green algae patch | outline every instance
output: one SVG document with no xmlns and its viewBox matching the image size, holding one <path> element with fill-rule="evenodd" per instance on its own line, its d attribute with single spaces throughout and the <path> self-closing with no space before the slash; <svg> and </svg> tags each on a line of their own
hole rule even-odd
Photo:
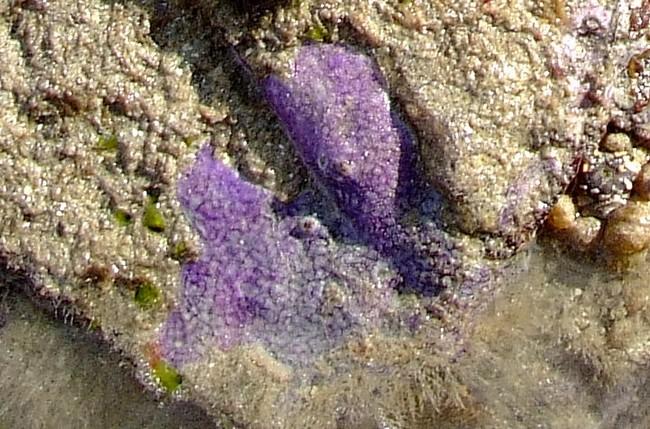
<svg viewBox="0 0 650 429">
<path fill-rule="evenodd" d="M 163 360 L 159 360 L 152 365 L 153 374 L 157 379 L 162 388 L 163 388 L 169 393 L 173 393 L 179 388 L 182 383 L 182 377 L 176 369 Z"/>
<path fill-rule="evenodd" d="M 329 35 L 329 31 L 322 25 L 315 25 L 310 27 L 305 34 L 306 38 L 312 41 L 322 42 L 326 40 Z"/>
<path fill-rule="evenodd" d="M 134 298 L 135 302 L 142 308 L 147 309 L 152 307 L 160 301 L 161 295 L 160 290 L 150 282 L 145 282 L 136 287 Z"/>
<path fill-rule="evenodd" d="M 96 148 L 102 151 L 117 151 L 119 144 L 116 134 L 112 134 L 107 136 L 105 135 L 101 135 L 98 140 Z"/>
<path fill-rule="evenodd" d="M 188 259 L 192 253 L 186 241 L 181 241 L 176 243 L 171 250 L 170 254 L 171 258 L 177 261 L 182 262 Z"/>
<path fill-rule="evenodd" d="M 160 233 L 164 231 L 166 226 L 164 218 L 153 199 L 149 199 L 149 200 L 145 206 L 143 216 L 143 225 L 151 231 Z"/>
<path fill-rule="evenodd" d="M 132 215 L 126 211 L 122 209 L 116 209 L 114 212 L 114 216 L 115 220 L 118 224 L 118 225 L 126 227 L 132 223 Z"/>
<path fill-rule="evenodd" d="M 193 136 L 188 136 L 183 139 L 184 144 L 188 147 L 194 146 L 196 142 L 200 139 L 201 136 L 199 135 L 191 135 Z"/>
</svg>

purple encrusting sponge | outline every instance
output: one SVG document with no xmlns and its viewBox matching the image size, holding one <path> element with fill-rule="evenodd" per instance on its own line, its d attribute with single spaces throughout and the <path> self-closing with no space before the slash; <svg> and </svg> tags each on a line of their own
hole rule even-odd
<svg viewBox="0 0 650 429">
<path fill-rule="evenodd" d="M 415 145 L 404 124 L 391 112 L 389 98 L 371 59 L 337 45 L 309 45 L 302 48 L 296 59 L 292 80 L 285 82 L 276 76 L 269 76 L 264 83 L 267 98 L 290 136 L 298 153 L 317 183 L 333 197 L 341 211 L 352 220 L 372 246 L 383 252 L 393 251 L 402 232 L 396 217 L 414 187 Z"/>
<path fill-rule="evenodd" d="M 164 357 L 178 366 L 200 356 L 205 349 L 216 345 L 224 349 L 240 343 L 260 342 L 270 351 L 285 362 L 296 364 L 304 363 L 338 343 L 343 336 L 354 330 L 373 329 L 381 320 L 381 315 L 391 306 L 395 276 L 373 250 L 360 246 L 340 245 L 332 241 L 317 219 L 309 216 L 289 216 L 278 218 L 273 207 L 279 204 L 268 191 L 241 179 L 235 171 L 212 157 L 210 149 L 205 147 L 200 153 L 189 174 L 180 182 L 179 197 L 203 241 L 203 250 L 199 260 L 184 265 L 182 277 L 183 289 L 179 304 L 163 327 L 161 346 Z"/>
<path fill-rule="evenodd" d="M 296 57 L 291 80 L 285 80 L 272 75 L 263 82 L 266 96 L 318 187 L 333 199 L 340 210 L 354 224 L 361 240 L 389 260 L 402 277 L 399 290 L 433 296 L 447 286 L 446 279 L 458 271 L 459 259 L 453 244 L 436 222 L 435 215 L 440 199 L 417 178 L 415 141 L 403 121 L 392 111 L 385 83 L 371 58 L 340 45 L 315 44 L 302 47 Z M 422 207 L 428 207 L 430 213 L 424 215 Z M 407 223 L 404 218 L 416 219 Z M 429 222 L 420 222 L 427 217 Z"/>
<path fill-rule="evenodd" d="M 163 327 L 160 341 L 163 356 L 177 366 L 200 357 L 206 349 L 216 346 L 224 350 L 234 345 L 258 342 L 279 359 L 293 365 L 304 365 L 354 333 L 362 334 L 381 327 L 384 320 L 394 316 L 397 290 L 433 295 L 462 268 L 454 244 L 435 221 L 436 199 L 426 198 L 416 177 L 416 150 L 412 136 L 391 108 L 384 84 L 372 60 L 344 46 L 307 44 L 298 51 L 292 76 L 287 81 L 273 75 L 263 81 L 264 92 L 319 189 L 324 204 L 304 207 L 303 202 L 286 205 L 275 199 L 269 191 L 243 180 L 236 172 L 213 157 L 209 148 L 201 150 L 193 167 L 180 181 L 179 198 L 204 243 L 200 258 L 183 266 L 182 291 L 178 304 Z M 480 270 L 465 278 L 470 283 L 485 282 Z M 346 226 L 333 231 L 325 225 Z"/>
</svg>

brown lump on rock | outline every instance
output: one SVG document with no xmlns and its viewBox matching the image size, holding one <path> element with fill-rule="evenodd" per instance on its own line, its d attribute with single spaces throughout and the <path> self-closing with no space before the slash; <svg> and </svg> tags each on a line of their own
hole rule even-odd
<svg viewBox="0 0 650 429">
<path fill-rule="evenodd" d="M 548 225 L 555 230 L 565 230 L 574 226 L 576 215 L 576 209 L 571 197 L 568 195 L 561 195 L 557 202 L 553 207 L 549 213 L 548 220 Z"/>
<path fill-rule="evenodd" d="M 639 253 L 647 249 L 650 244 L 650 202 L 633 201 L 616 210 L 609 218 L 605 227 L 603 237 L 603 247 L 614 255 L 625 256 Z"/>
<path fill-rule="evenodd" d="M 570 231 L 570 243 L 576 250 L 583 251 L 588 251 L 593 249 L 597 246 L 600 235 L 602 222 L 599 219 L 589 216 L 577 218 L 572 229 Z"/>
<path fill-rule="evenodd" d="M 570 195 L 563 194 L 558 200 L 549 213 L 547 220 L 547 226 L 554 235 L 576 250 L 581 251 L 589 251 L 596 247 L 600 236 L 601 228 L 601 221 L 595 217 L 587 216 L 579 216 L 575 205 Z"/>
<path fill-rule="evenodd" d="M 609 133 L 604 139 L 601 144 L 601 149 L 605 151 L 614 153 L 619 152 L 626 152 L 630 151 L 632 146 L 630 138 L 627 134 L 623 133 Z"/>
</svg>

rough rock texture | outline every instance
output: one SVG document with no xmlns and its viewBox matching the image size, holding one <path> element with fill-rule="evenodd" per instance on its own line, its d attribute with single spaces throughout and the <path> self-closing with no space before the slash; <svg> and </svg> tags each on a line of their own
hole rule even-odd
<svg viewBox="0 0 650 429">
<path fill-rule="evenodd" d="M 0 2 L 0 259 L 3 270 L 17 270 L 27 286 L 56 303 L 64 303 L 88 320 L 141 368 L 141 378 L 195 400 L 222 418 L 253 427 L 422 427 L 464 425 L 517 427 L 519 415 L 540 422 L 531 410 L 543 396 L 560 409 L 570 395 L 549 396 L 531 388 L 519 402 L 493 403 L 510 385 L 485 386 L 483 380 L 500 380 L 494 372 L 513 370 L 498 358 L 522 349 L 536 366 L 529 386 L 547 385 L 545 374 L 579 361 L 579 369 L 614 384 L 644 368 L 647 326 L 646 291 L 624 300 L 614 286 L 603 295 L 590 289 L 582 302 L 565 287 L 538 291 L 558 311 L 534 319 L 543 324 L 519 342 L 490 325 L 490 314 L 469 313 L 454 294 L 397 293 L 384 282 L 414 271 L 401 269 L 401 250 L 421 238 L 425 255 L 444 241 L 425 241 L 433 230 L 454 238 L 462 264 L 450 266 L 453 274 L 486 255 L 509 255 L 527 240 L 582 158 L 592 155 L 607 132 L 626 133 L 640 152 L 647 143 L 648 56 L 645 52 L 648 5 L 643 1 L 458 1 L 362 2 L 341 0 L 280 2 L 271 9 L 233 7 L 234 2 L 178 3 L 149 1 L 141 4 L 57 1 Z M 368 106 L 358 106 L 373 116 L 375 103 L 382 106 L 376 119 L 338 118 L 349 106 L 336 100 L 337 90 L 317 95 L 300 87 L 337 84 L 328 73 L 311 74 L 315 51 L 304 47 L 309 43 L 342 44 L 359 55 L 356 60 L 379 68 L 358 81 L 340 77 L 350 85 L 368 81 Z M 440 197 L 430 212 L 411 201 L 410 186 L 402 192 L 393 152 L 410 158 L 410 138 L 414 138 L 414 172 Z M 370 139 L 339 153 L 350 142 L 306 114 L 323 99 L 334 103 L 331 112 L 320 105 L 321 119 L 356 126 L 389 146 Z M 366 174 L 366 165 L 340 163 L 365 157 L 360 147 L 389 149 L 366 157 L 384 164 L 385 187 Z M 506 351 L 482 351 L 471 328 L 475 320 Z M 315 279 L 327 269 L 326 279 L 347 270 L 351 278 L 323 290 Z M 376 189 L 381 193 L 359 203 L 349 201 Z M 198 143 L 209 140 L 216 153 L 200 152 Z M 329 313 L 314 321 L 313 302 Z M 592 390 L 594 385 L 568 382 L 558 385 Z M 504 302 L 495 317 L 515 311 Z M 202 213 L 201 200 L 218 207 Z M 321 147 L 309 147 L 313 130 Z M 446 288 L 455 293 L 463 288 L 452 281 Z M 552 351 L 534 348 L 540 338 Z M 265 301 L 283 303 L 267 312 Z M 293 97 L 286 104 L 276 98 L 283 93 Z M 364 307 L 380 308 L 366 318 Z M 367 267 L 387 269 L 378 276 Z M 556 361 L 547 359 L 554 351 L 562 356 Z M 361 266 L 348 263 L 353 254 Z M 562 340 L 562 354 L 553 349 Z"/>
<path fill-rule="evenodd" d="M 0 258 L 4 269 L 19 269 L 25 276 L 24 282 L 59 305 L 70 303 L 82 317 L 103 328 L 112 341 L 137 359 L 147 339 L 153 335 L 177 289 L 180 264 L 171 257 L 177 243 L 191 242 L 193 236 L 175 197 L 175 180 L 190 157 L 186 140 L 206 132 L 187 71 L 181 67 L 177 57 L 160 52 L 147 36 L 146 19 L 137 10 L 116 4 L 62 2 L 2 4 L 0 86 L 0 168 L 3 173 L 0 178 Z M 144 310 L 134 298 L 144 284 L 152 284 L 160 294 L 158 305 Z M 157 213 L 164 218 L 164 230 L 156 233 L 146 226 L 146 211 Z"/>
<path fill-rule="evenodd" d="M 375 57 L 388 81 L 391 96 L 398 101 L 420 140 L 423 165 L 432 185 L 444 195 L 448 208 L 447 220 L 465 233 L 482 236 L 491 255 L 508 255 L 528 240 L 558 194 L 574 176 L 581 154 L 597 147 L 607 125 L 614 116 L 630 120 L 634 83 L 622 73 L 631 54 L 644 52 L 637 32 L 630 31 L 630 17 L 641 14 L 641 7 L 631 2 L 507 2 L 503 1 L 361 2 L 332 1 L 281 8 L 251 23 L 226 26 L 229 35 L 261 76 L 270 68 L 286 73 L 292 68 L 295 38 L 336 41 L 358 45 Z"/>
</svg>

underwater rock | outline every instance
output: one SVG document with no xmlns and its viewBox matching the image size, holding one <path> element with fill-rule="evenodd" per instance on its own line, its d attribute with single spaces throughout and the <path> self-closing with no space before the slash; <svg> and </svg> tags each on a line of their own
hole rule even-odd
<svg viewBox="0 0 650 429">
<path fill-rule="evenodd" d="M 597 218 L 589 216 L 584 216 L 576 219 L 574 227 L 567 231 L 567 236 L 565 238 L 569 245 L 578 252 L 588 252 L 596 250 L 602 231 L 602 221 Z"/>
<path fill-rule="evenodd" d="M 636 196 L 640 199 L 644 201 L 650 201 L 650 164 L 646 163 L 642 167 L 640 172 L 635 181 L 633 190 Z"/>
<path fill-rule="evenodd" d="M 630 23 L 640 21 L 632 4 L 603 1 L 547 3 L 539 4 L 442 0 L 382 5 L 376 8 L 362 3 L 353 7 L 338 1 L 307 8 L 289 7 L 268 15 L 264 26 L 253 24 L 257 46 L 233 31 L 231 36 L 241 42 L 238 50 L 261 80 L 269 69 L 282 75 L 289 74 L 300 49 L 287 40 L 287 34 L 309 38 L 309 29 L 317 25 L 327 29 L 328 39 L 363 47 L 378 62 L 392 99 L 400 106 L 401 116 L 411 124 L 428 182 L 440 192 L 445 202 L 445 219 L 451 228 L 457 228 L 469 236 L 482 239 L 490 256 L 508 257 L 529 242 L 559 195 L 571 183 L 584 153 L 597 150 L 610 121 L 623 118 L 630 123 L 630 133 L 637 132 L 647 120 L 641 112 L 633 113 L 647 100 L 642 80 L 647 60 L 638 31 L 633 33 Z M 624 75 L 631 55 L 635 62 L 635 80 Z"/>
<path fill-rule="evenodd" d="M 491 266 L 484 256 L 509 256 L 529 241 L 559 193 L 571 193 L 569 184 L 585 154 L 596 149 L 608 133 L 628 136 L 642 166 L 649 143 L 650 58 L 646 44 L 647 2 L 566 0 L 554 2 L 447 0 L 402 2 L 294 1 L 234 14 L 231 2 L 200 2 L 187 9 L 176 3 L 145 4 L 60 0 L 7 4 L 1 17 L 0 121 L 0 252 L 8 267 L 23 270 L 25 287 L 98 330 L 138 365 L 138 374 L 148 386 L 186 396 L 252 427 L 340 427 L 350 421 L 373 427 L 437 427 L 437 410 L 448 410 L 443 394 L 458 398 L 453 364 L 465 358 L 463 339 L 477 305 L 489 302 Z M 645 246 L 645 208 L 609 222 L 609 243 Z M 578 214 L 569 232 L 577 248 L 597 249 L 608 221 Z M 267 86 L 262 97 L 256 97 L 227 53 L 237 50 L 257 82 Z M 597 158 L 588 189 L 607 189 L 610 169 Z M 644 194 L 638 190 L 612 193 L 632 204 Z M 630 150 L 626 142 L 604 142 L 609 151 Z M 356 128 L 371 138 L 349 144 Z M 211 135 L 214 153 L 197 149 Z M 193 199 L 177 198 L 178 182 Z M 265 96 L 279 117 L 275 118 L 260 99 Z M 338 98 L 341 81 L 351 98 Z M 313 373 L 299 373 L 311 361 Z M 623 186 L 634 178 L 623 171 Z M 234 168 L 220 161 L 228 154 Z M 324 119 L 338 128 L 328 131 Z M 308 45 L 326 40 L 333 45 Z"/>
<path fill-rule="evenodd" d="M 576 215 L 576 209 L 574 203 L 569 195 L 564 194 L 560 196 L 558 200 L 549 213 L 547 220 L 547 224 L 553 229 L 560 231 L 568 229 L 575 225 Z"/>
</svg>

